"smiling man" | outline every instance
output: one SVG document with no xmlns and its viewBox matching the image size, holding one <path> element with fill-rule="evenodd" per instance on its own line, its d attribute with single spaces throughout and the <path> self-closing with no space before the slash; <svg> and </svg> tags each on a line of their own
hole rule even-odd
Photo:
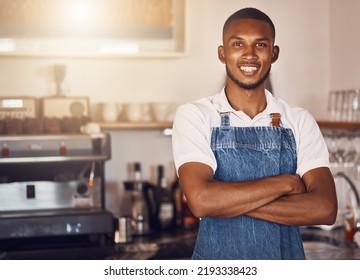
<svg viewBox="0 0 360 280">
<path fill-rule="evenodd" d="M 173 128 L 173 155 L 179 178 L 190 207 L 194 214 L 201 219 L 196 243 L 192 259 L 305 259 L 299 227 L 305 225 L 333 224 L 335 220 L 337 211 L 337 202 L 333 177 L 329 169 L 328 154 L 326 144 L 314 118 L 304 109 L 291 106 L 281 99 L 275 97 L 265 89 L 265 81 L 270 72 L 271 66 L 279 58 L 279 47 L 275 45 L 275 28 L 270 18 L 262 12 L 253 8 L 245 8 L 231 15 L 224 24 L 223 33 L 223 44 L 218 49 L 219 60 L 225 65 L 227 75 L 225 88 L 219 93 L 181 106 L 177 110 Z"/>
</svg>

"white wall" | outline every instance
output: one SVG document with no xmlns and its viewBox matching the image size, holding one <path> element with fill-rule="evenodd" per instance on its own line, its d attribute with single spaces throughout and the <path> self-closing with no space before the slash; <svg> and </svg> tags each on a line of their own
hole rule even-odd
<svg viewBox="0 0 360 280">
<path fill-rule="evenodd" d="M 359 32 L 360 20 L 359 14 L 360 12 L 360 1 L 354 0 L 349 0 L 341 1 L 331 0 L 330 19 L 331 17 L 330 28 L 331 32 L 330 41 L 331 50 L 330 84 L 330 88 L 334 90 L 343 89 L 360 88 L 360 69 L 359 71 L 360 59 L 359 51 L 360 49 L 360 30 Z"/>
<path fill-rule="evenodd" d="M 230 14 L 245 6 L 253 6 L 263 10 L 272 18 L 277 28 L 277 43 L 280 47 L 280 58 L 273 67 L 271 76 L 275 95 L 284 98 L 290 103 L 306 108 L 318 119 L 326 118 L 326 99 L 330 86 L 334 86 L 334 79 L 343 79 L 343 84 L 337 83 L 342 87 L 353 85 L 346 78 L 344 69 L 330 69 L 330 65 L 338 65 L 340 62 L 330 60 L 330 55 L 339 52 L 341 41 L 333 51 L 330 41 L 330 19 L 337 17 L 337 12 L 343 2 L 331 0 L 303 0 L 299 1 L 277 0 L 187 0 L 187 25 L 188 55 L 180 58 L 114 59 L 26 58 L 12 58 L 0 57 L 0 95 L 22 95 L 46 96 L 54 94 L 54 86 L 50 70 L 54 63 L 65 63 L 69 69 L 66 81 L 71 90 L 70 95 L 88 95 L 92 103 L 108 101 L 123 102 L 131 102 L 136 101 L 149 102 L 153 101 L 184 102 L 219 92 L 224 80 L 224 66 L 217 60 L 217 47 L 221 42 L 221 32 L 223 23 Z M 119 200 L 121 182 L 127 178 L 127 164 L 139 160 L 143 162 L 144 174 L 145 179 L 152 179 L 151 170 L 159 163 L 167 165 L 169 180 L 173 178 L 171 147 L 171 139 L 161 135 L 159 131 L 112 131 L 113 158 L 108 163 L 106 169 L 110 192 L 108 199 L 112 210 L 117 211 Z M 338 36 L 345 31 L 340 17 L 331 26 L 332 30 L 341 25 Z M 347 0 L 349 3 L 359 5 L 356 0 Z M 352 46 L 352 41 L 347 40 L 347 44 Z M 351 32 L 350 37 L 357 37 Z"/>
<path fill-rule="evenodd" d="M 54 63 L 65 63 L 69 67 L 66 82 L 70 87 L 72 95 L 88 95 L 93 103 L 106 100 L 122 102 L 137 101 L 178 101 L 183 102 L 218 92 L 224 78 L 224 68 L 217 58 L 217 47 L 221 42 L 221 31 L 223 23 L 230 14 L 240 8 L 247 6 L 255 6 L 267 12 L 273 20 L 277 28 L 277 42 L 281 48 L 280 58 L 273 68 L 273 82 L 276 95 L 286 98 L 289 102 L 306 107 L 317 116 L 322 117 L 322 109 L 314 105 L 314 98 L 318 100 L 327 93 L 329 85 L 329 0 L 307 0 L 297 1 L 275 0 L 270 1 L 262 0 L 188 0 L 187 15 L 189 54 L 184 58 L 144 59 L 94 59 L 0 58 L 0 95 L 21 95 L 25 94 L 39 96 L 54 94 L 54 85 L 50 69 Z"/>
</svg>

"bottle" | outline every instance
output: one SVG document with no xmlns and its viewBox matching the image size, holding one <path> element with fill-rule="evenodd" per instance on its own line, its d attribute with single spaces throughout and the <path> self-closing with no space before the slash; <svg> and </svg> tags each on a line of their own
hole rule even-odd
<svg viewBox="0 0 360 280">
<path fill-rule="evenodd" d="M 356 231 L 355 224 L 355 217 L 353 209 L 347 205 L 344 212 L 344 225 L 345 239 L 348 241 L 352 242 L 353 240 L 354 235 Z"/>
<path fill-rule="evenodd" d="M 183 191 L 181 193 L 181 202 L 182 228 L 187 230 L 196 229 L 198 225 L 198 220 L 191 211 L 187 202 L 186 196 L 185 195 Z"/>
<path fill-rule="evenodd" d="M 354 204 L 352 200 L 353 200 L 352 191 L 349 190 L 346 194 L 346 207 L 345 205 L 343 220 L 344 218 L 344 232 L 346 241 L 352 242 L 353 240 L 354 235 L 356 231 L 356 223 L 355 214 L 356 216 Z"/>
<path fill-rule="evenodd" d="M 180 228 L 182 227 L 182 192 L 180 184 L 178 179 L 176 175 L 175 174 L 175 179 L 172 185 L 171 191 L 174 202 L 175 213 L 174 214 L 174 220 L 175 227 Z"/>
<path fill-rule="evenodd" d="M 150 232 L 151 213 L 150 212 L 146 195 L 145 185 L 141 178 L 141 164 L 137 162 L 134 163 L 133 176 L 134 180 L 132 183 L 131 190 L 132 212 L 132 230 L 134 235 L 142 235 L 149 234 Z"/>
<path fill-rule="evenodd" d="M 174 182 L 172 186 L 172 190 L 174 201 L 175 212 L 174 223 L 176 227 L 188 230 L 196 229 L 198 225 L 198 218 L 195 217 L 191 211 L 187 202 L 186 197 L 182 189 L 181 185 L 177 176 L 176 175 Z"/>
<path fill-rule="evenodd" d="M 135 162 L 134 165 L 134 181 L 139 182 L 140 182 L 142 178 L 141 173 L 141 163 L 137 162 Z"/>
<path fill-rule="evenodd" d="M 162 230 L 169 230 L 174 228 L 174 222 L 175 212 L 174 201 L 172 197 L 171 192 L 169 189 L 166 178 L 164 174 L 164 168 L 161 164 L 158 167 L 158 183 L 157 183 L 160 190 L 159 212 L 158 217 L 161 231 Z"/>
</svg>

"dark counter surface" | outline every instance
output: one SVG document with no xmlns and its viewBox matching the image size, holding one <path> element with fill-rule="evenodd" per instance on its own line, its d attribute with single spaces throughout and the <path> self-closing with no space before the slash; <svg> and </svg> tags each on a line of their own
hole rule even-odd
<svg viewBox="0 0 360 280">
<path fill-rule="evenodd" d="M 177 231 L 160 233 L 151 236 L 139 237 L 135 237 L 132 243 L 126 244 L 117 244 L 114 249 L 114 253 L 106 258 L 108 259 L 135 259 L 139 260 L 144 259 L 190 259 L 195 243 L 196 235 L 196 231 L 183 231 L 179 230 Z M 302 227 L 301 232 L 303 238 L 305 251 L 307 259 L 311 260 L 352 259 L 360 259 L 360 249 L 355 243 L 346 241 L 344 237 L 344 233 L 342 228 L 330 230 L 324 230 L 317 228 L 312 228 Z"/>
<path fill-rule="evenodd" d="M 344 229 L 340 228 L 329 230 L 323 230 L 318 228 L 314 228 L 302 227 L 301 232 L 306 256 L 308 260 L 349 260 L 360 259 L 360 249 L 355 242 L 352 242 L 345 240 Z"/>
<path fill-rule="evenodd" d="M 0 250 L 0 259 L 35 259 L 39 260 L 48 259 L 75 259 L 86 260 L 90 259 L 121 260 L 144 260 L 148 259 L 155 260 L 173 260 L 190 259 L 195 243 L 197 232 L 196 230 L 178 230 L 156 233 L 146 236 L 135 236 L 131 243 L 109 245 L 97 247 L 90 246 L 49 249 L 43 249 L 27 251 L 16 251 L 8 252 Z M 343 229 L 324 230 L 317 228 L 311 228 L 303 227 L 301 233 L 303 238 L 306 257 L 310 260 L 341 260 L 360 259 L 360 249 L 355 243 L 345 241 Z"/>
<path fill-rule="evenodd" d="M 124 259 L 133 260 L 156 259 L 190 259 L 195 243 L 197 232 L 196 230 L 182 230 L 178 229 L 172 231 L 155 233 L 148 236 L 134 236 L 133 241 L 127 244 L 115 244 L 114 253 L 106 258 L 108 259 Z"/>
</svg>

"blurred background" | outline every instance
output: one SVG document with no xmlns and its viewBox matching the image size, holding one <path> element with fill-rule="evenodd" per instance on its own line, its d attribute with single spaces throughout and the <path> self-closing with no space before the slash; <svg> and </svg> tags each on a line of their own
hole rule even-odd
<svg viewBox="0 0 360 280">
<path fill-rule="evenodd" d="M 179 104 L 217 93 L 223 86 L 225 75 L 224 66 L 217 59 L 217 47 L 221 44 L 222 26 L 227 17 L 238 9 L 249 6 L 259 8 L 269 15 L 276 27 L 276 42 L 280 47 L 280 58 L 272 67 L 271 81 L 274 94 L 297 106 L 305 107 L 319 120 L 328 119 L 327 104 L 328 94 L 332 90 L 360 87 L 359 71 L 360 57 L 360 39 L 358 34 L 360 2 L 356 0 L 307 0 L 297 1 L 275 0 L 270 1 L 260 0 L 187 0 L 183 7 L 183 1 L 147 1 L 149 6 L 140 6 L 138 22 L 132 22 L 127 14 L 122 15 L 123 22 L 114 22 L 116 15 L 108 12 L 121 10 L 119 5 L 139 5 L 140 1 L 61 1 L 64 5 L 78 3 L 78 9 L 57 14 L 58 5 L 52 10 L 59 16 L 55 19 L 42 9 L 60 1 L 40 1 L 15 1 L 1 0 L 0 5 L 0 96 L 24 96 L 43 97 L 56 95 L 56 84 L 53 71 L 54 65 L 66 65 L 66 72 L 62 84 L 62 93 L 68 97 L 83 96 L 89 97 L 92 117 L 99 121 L 98 105 L 105 103 L 114 103 L 123 111 L 127 103 L 172 103 Z M 171 151 L 171 137 L 163 135 L 162 129 L 111 129 L 112 158 L 106 165 L 107 195 L 107 206 L 116 214 L 119 210 L 122 182 L 128 178 L 128 164 L 137 161 L 142 163 L 143 179 L 155 181 L 153 171 L 157 165 L 162 164 L 169 182 L 173 181 L 175 177 Z M 35 40 L 36 36 L 47 39 L 54 37 L 52 44 Z M 65 23 L 65 30 L 51 30 L 59 22 Z M 56 37 L 65 35 L 73 41 L 64 40 L 56 41 Z M 150 14 L 160 21 L 154 22 L 144 16 Z M 86 4 L 103 5 L 92 10 Z M 108 44 L 107 48 L 97 51 L 104 42 Z M 34 20 L 36 13 L 41 19 L 40 23 Z M 122 36 L 132 40 L 116 41 Z M 18 50 L 14 49 L 14 43 L 24 49 Z M 104 5 L 114 5 L 117 9 L 110 9 Z M 161 9 L 155 9 L 154 5 L 163 5 Z M 55 50 L 56 42 L 62 47 Z M 128 29 L 116 28 L 117 24 Z M 49 21 L 45 29 L 43 21 Z"/>
</svg>

